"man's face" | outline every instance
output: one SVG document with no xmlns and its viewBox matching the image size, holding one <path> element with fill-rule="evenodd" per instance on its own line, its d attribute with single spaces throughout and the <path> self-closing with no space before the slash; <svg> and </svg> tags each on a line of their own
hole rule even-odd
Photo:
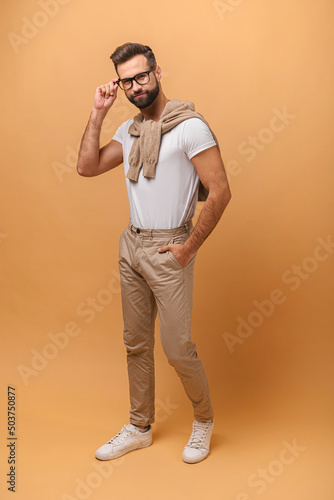
<svg viewBox="0 0 334 500">
<path fill-rule="evenodd" d="M 135 81 L 133 81 L 132 87 L 124 92 L 128 100 L 138 108 L 141 109 L 145 108 L 151 105 L 159 94 L 160 89 L 158 81 L 154 72 L 149 73 L 150 81 L 146 84 L 140 85 Z M 124 63 L 119 64 L 117 68 L 120 79 L 131 78 L 142 72 L 150 70 L 148 61 L 144 55 L 140 54 L 140 55 L 135 56 L 128 61 Z"/>
</svg>

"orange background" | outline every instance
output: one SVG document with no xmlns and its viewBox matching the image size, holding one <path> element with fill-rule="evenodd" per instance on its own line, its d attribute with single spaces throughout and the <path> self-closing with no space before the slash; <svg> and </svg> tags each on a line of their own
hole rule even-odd
<svg viewBox="0 0 334 500">
<path fill-rule="evenodd" d="M 331 0 L 174 1 L 158 5 L 147 0 L 122 2 L 57 0 L 23 1 L 2 3 L 2 103 L 2 181 L 0 235 L 2 289 L 1 304 L 2 332 L 0 498 L 12 498 L 5 482 L 9 470 L 7 440 L 7 385 L 16 387 L 17 451 L 16 499 L 142 499 L 279 500 L 332 500 L 334 492 L 333 477 L 333 248 L 323 245 L 333 237 L 333 5 Z M 167 364 L 156 333 L 157 422 L 153 425 L 154 443 L 150 448 L 130 454 L 104 467 L 94 459 L 94 451 L 128 422 L 129 402 L 117 264 L 118 239 L 129 218 L 123 168 L 90 179 L 80 177 L 75 170 L 77 150 L 93 104 L 94 88 L 116 76 L 110 56 L 117 45 L 134 40 L 151 46 L 163 71 L 162 86 L 167 97 L 193 101 L 219 138 L 233 197 L 220 223 L 198 253 L 195 269 L 193 335 L 208 375 L 216 416 L 211 455 L 202 464 L 184 465 L 180 455 L 191 431 L 192 409 L 172 368 Z M 108 142 L 120 124 L 138 112 L 120 93 L 104 124 L 101 145 Z M 285 450 L 297 443 L 294 454 Z"/>
</svg>

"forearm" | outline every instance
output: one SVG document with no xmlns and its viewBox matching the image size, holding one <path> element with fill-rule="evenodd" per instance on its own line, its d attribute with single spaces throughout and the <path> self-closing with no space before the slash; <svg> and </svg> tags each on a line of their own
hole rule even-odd
<svg viewBox="0 0 334 500">
<path fill-rule="evenodd" d="M 226 190 L 221 193 L 217 193 L 213 192 L 209 193 L 208 197 L 204 204 L 196 224 L 191 234 L 183 246 L 190 257 L 195 254 L 217 224 L 221 217 L 231 197 L 230 190 Z"/>
<path fill-rule="evenodd" d="M 100 139 L 102 124 L 107 112 L 103 110 L 97 110 L 93 108 L 81 142 L 78 157 L 77 168 L 79 175 L 90 176 L 95 174 L 99 161 Z"/>
<path fill-rule="evenodd" d="M 158 249 L 160 253 L 168 251 L 172 252 L 175 258 L 183 267 L 186 266 L 192 257 L 197 251 L 215 227 L 222 215 L 231 197 L 231 193 L 229 187 L 223 163 L 219 151 L 217 147 L 211 147 L 195 155 L 191 160 L 197 172 L 202 183 L 209 193 L 195 226 L 192 232 L 186 241 L 182 244 L 168 244 Z"/>
</svg>

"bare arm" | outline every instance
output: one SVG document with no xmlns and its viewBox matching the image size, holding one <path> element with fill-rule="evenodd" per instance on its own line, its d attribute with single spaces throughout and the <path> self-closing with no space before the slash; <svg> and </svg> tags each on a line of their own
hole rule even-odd
<svg viewBox="0 0 334 500">
<path fill-rule="evenodd" d="M 187 240 L 183 245 L 179 244 L 171 244 L 160 248 L 159 251 L 164 252 L 170 250 L 181 265 L 185 266 L 210 234 L 218 222 L 231 198 L 231 195 L 223 162 L 217 146 L 213 146 L 195 155 L 191 160 L 197 172 L 202 183 L 209 193 L 193 231 Z"/>
<path fill-rule="evenodd" d="M 94 107 L 92 111 L 82 139 L 79 151 L 77 166 L 77 170 L 80 175 L 89 177 L 99 175 L 119 165 L 123 162 L 123 153 L 122 146 L 118 141 L 112 140 L 101 149 L 99 142 L 103 121 L 108 111 L 113 104 L 117 96 L 117 84 L 115 84 L 116 78 L 110 82 L 97 88 L 94 99 Z"/>
</svg>

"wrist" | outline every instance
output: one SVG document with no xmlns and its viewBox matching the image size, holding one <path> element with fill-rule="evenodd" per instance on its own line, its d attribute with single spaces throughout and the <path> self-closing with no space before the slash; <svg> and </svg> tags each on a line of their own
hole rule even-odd
<svg viewBox="0 0 334 500">
<path fill-rule="evenodd" d="M 191 240 L 188 239 L 183 245 L 183 248 L 187 256 L 190 258 L 195 254 L 197 250 L 192 243 Z"/>
<path fill-rule="evenodd" d="M 98 109 L 94 107 L 91 112 L 91 120 L 94 124 L 95 126 L 100 127 L 101 127 L 104 119 L 107 113 L 107 110 L 103 109 Z"/>
</svg>

